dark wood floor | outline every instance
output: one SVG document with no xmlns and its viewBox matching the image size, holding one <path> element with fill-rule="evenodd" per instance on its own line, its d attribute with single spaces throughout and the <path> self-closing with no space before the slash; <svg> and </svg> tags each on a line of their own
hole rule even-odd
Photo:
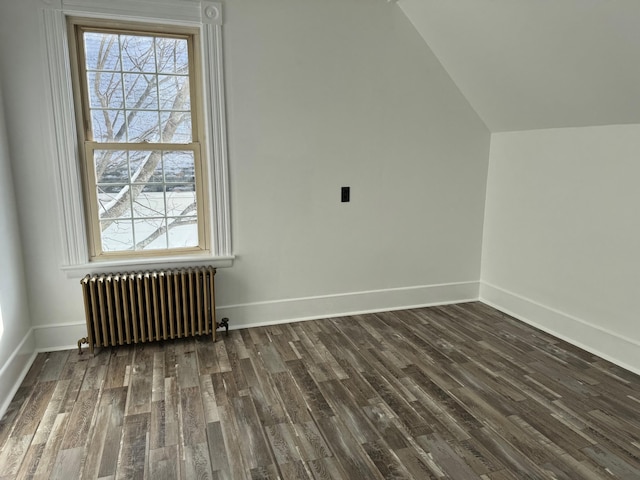
<svg viewBox="0 0 640 480">
<path fill-rule="evenodd" d="M 0 478 L 74 478 L 296 479 L 550 479 L 640 479 L 640 378 L 603 360 L 520 323 L 478 302 L 460 305 L 323 320 L 233 331 L 214 344 L 202 339 L 103 350 L 92 357 L 69 351 L 39 354 L 0 425 Z"/>
</svg>

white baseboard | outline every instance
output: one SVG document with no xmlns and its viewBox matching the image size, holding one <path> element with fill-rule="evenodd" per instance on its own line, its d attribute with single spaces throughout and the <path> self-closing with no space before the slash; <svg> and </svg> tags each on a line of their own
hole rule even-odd
<svg viewBox="0 0 640 480">
<path fill-rule="evenodd" d="M 3 417 L 18 389 L 28 372 L 36 356 L 34 334 L 33 329 L 29 329 L 18 346 L 14 350 L 7 361 L 0 370 L 0 418 Z"/>
<path fill-rule="evenodd" d="M 571 315 L 560 311 L 499 287 L 481 281 L 480 288 L 480 301 L 541 330 L 609 361 L 629 371 L 640 374 L 640 343 Z"/>
<path fill-rule="evenodd" d="M 476 301 L 479 294 L 479 281 L 417 286 L 290 299 L 223 306 L 216 307 L 216 316 L 218 320 L 228 317 L 230 329 L 235 329 L 269 325 L 299 321 L 430 306 Z M 39 326 L 34 326 L 36 351 L 50 351 L 77 348 L 77 340 L 87 335 L 85 321 L 73 323 Z"/>
<path fill-rule="evenodd" d="M 216 313 L 218 320 L 227 316 L 230 320 L 230 328 L 244 328 L 299 321 L 414 308 L 478 300 L 480 282 L 462 282 L 445 284 L 417 286 L 319 296 L 224 306 L 218 307 Z"/>
<path fill-rule="evenodd" d="M 33 327 L 35 339 L 36 352 L 43 352 L 63 350 L 77 348 L 77 342 L 79 339 L 87 336 L 86 321 L 81 322 L 38 326 Z"/>
</svg>

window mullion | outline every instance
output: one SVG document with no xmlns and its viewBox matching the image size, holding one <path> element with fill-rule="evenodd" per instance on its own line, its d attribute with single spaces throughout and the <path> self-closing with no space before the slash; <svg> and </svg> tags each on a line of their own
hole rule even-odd
<svg viewBox="0 0 640 480">
<path fill-rule="evenodd" d="M 182 144 L 160 143 L 150 143 L 146 142 L 142 143 L 105 143 L 90 141 L 84 143 L 91 148 L 105 150 L 128 150 L 151 151 L 197 151 L 201 149 L 200 142 L 195 142 Z"/>
<path fill-rule="evenodd" d="M 87 213 L 87 217 L 90 242 L 90 250 L 93 257 L 102 253 L 102 248 L 100 238 L 100 231 L 98 189 L 96 180 L 95 160 L 94 162 L 95 151 L 92 142 L 85 142 L 84 156 L 85 160 L 84 165 L 84 174 L 85 178 L 84 185 L 86 203 L 88 204 Z"/>
</svg>

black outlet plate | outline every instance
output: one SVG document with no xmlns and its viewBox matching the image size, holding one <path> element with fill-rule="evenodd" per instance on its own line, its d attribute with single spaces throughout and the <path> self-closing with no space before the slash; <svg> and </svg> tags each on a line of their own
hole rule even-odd
<svg viewBox="0 0 640 480">
<path fill-rule="evenodd" d="M 346 186 L 348 187 L 341 187 L 341 202 L 345 203 L 346 202 L 350 202 L 350 187 Z"/>
</svg>

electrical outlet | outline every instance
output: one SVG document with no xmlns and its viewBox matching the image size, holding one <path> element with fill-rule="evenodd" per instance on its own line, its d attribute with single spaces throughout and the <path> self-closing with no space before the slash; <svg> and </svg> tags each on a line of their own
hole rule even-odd
<svg viewBox="0 0 640 480">
<path fill-rule="evenodd" d="M 345 203 L 346 202 L 350 202 L 350 187 L 346 186 L 341 188 L 341 202 Z"/>
</svg>

